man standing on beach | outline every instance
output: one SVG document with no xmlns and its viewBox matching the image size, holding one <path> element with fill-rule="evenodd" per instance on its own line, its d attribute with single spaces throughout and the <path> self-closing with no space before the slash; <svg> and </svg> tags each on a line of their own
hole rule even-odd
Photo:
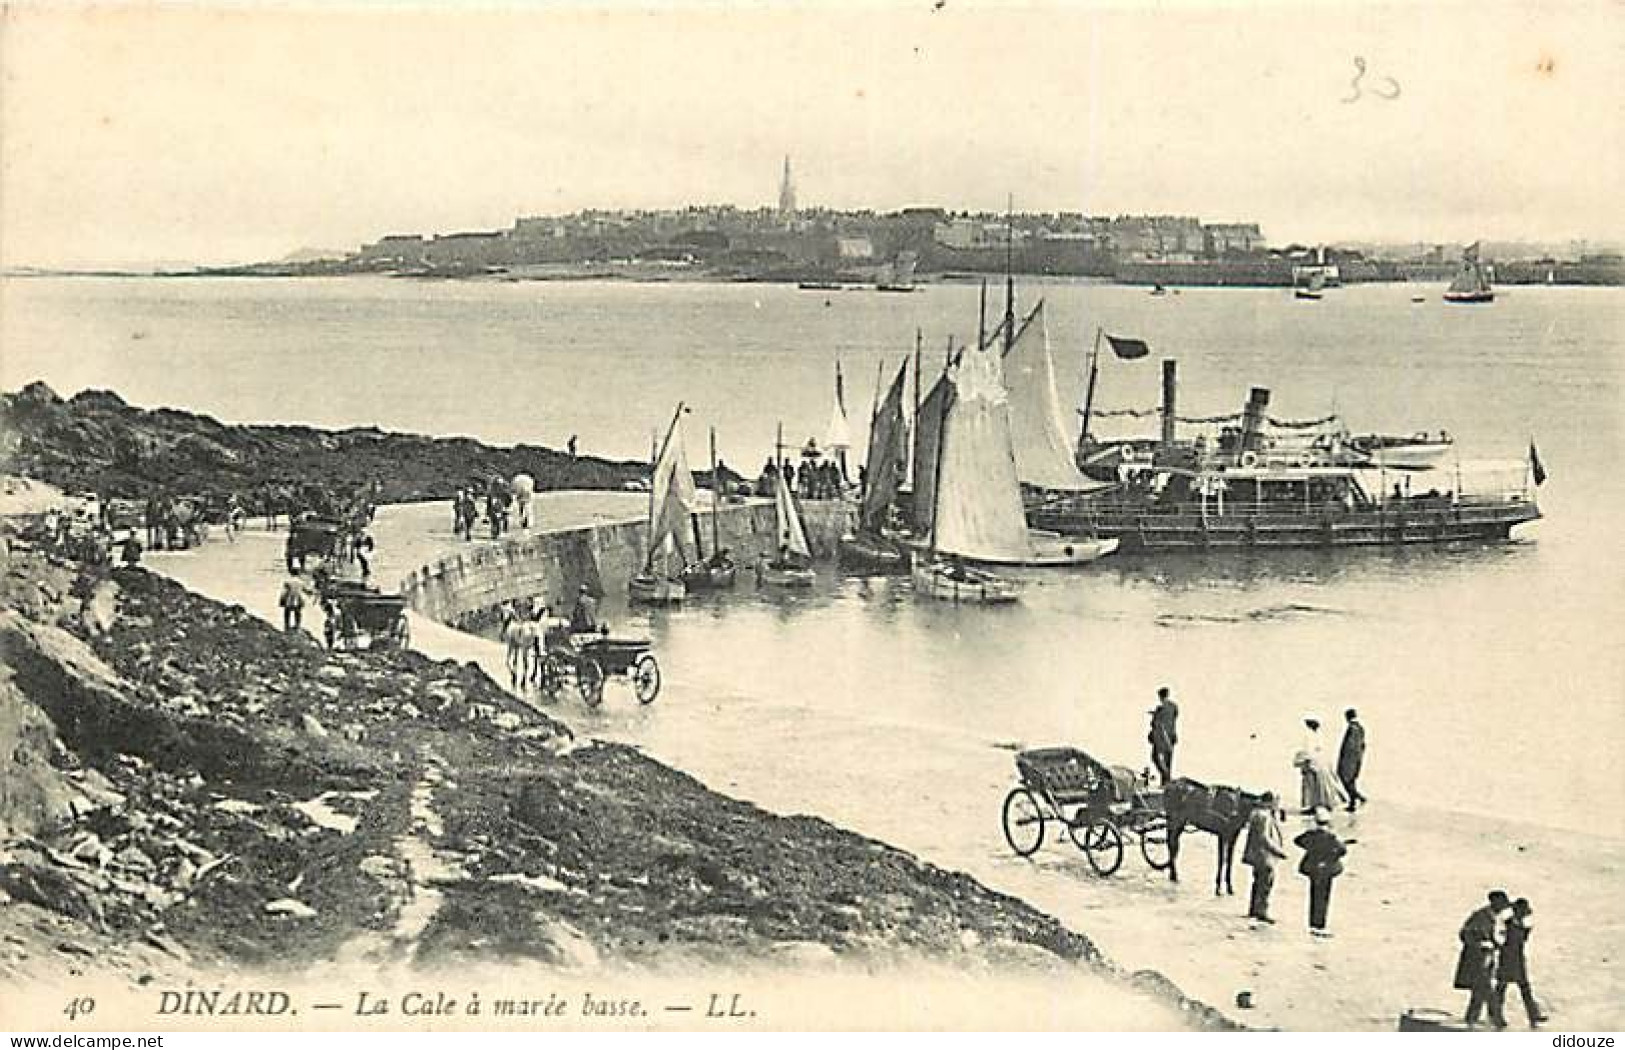
<svg viewBox="0 0 1625 1050">
<path fill-rule="evenodd" d="M 296 575 L 290 575 L 285 582 L 279 600 L 279 604 L 283 612 L 284 630 L 288 632 L 295 632 L 301 629 L 302 613 L 305 602 L 305 591 L 302 579 Z"/>
<path fill-rule="evenodd" d="M 1171 697 L 1170 689 L 1164 685 L 1157 690 L 1158 704 L 1151 712 L 1151 720 L 1148 741 L 1151 747 L 1151 758 L 1164 786 L 1170 783 L 1173 777 L 1173 755 L 1177 740 L 1178 707 Z"/>
<path fill-rule="evenodd" d="M 1298 836 L 1294 841 L 1304 852 L 1298 869 L 1309 881 L 1309 929 L 1311 934 L 1320 937 L 1331 937 L 1327 927 L 1333 880 L 1343 872 L 1342 858 L 1346 852 L 1346 845 L 1330 830 L 1331 814 L 1326 808 L 1316 808 L 1313 814 L 1314 826 Z"/>
<path fill-rule="evenodd" d="M 1356 709 L 1350 708 L 1345 711 L 1346 725 L 1345 733 L 1341 743 L 1337 768 L 1338 776 L 1349 797 L 1347 812 L 1354 813 L 1357 807 L 1368 800 L 1357 789 L 1357 781 L 1362 768 L 1366 744 L 1365 730 L 1359 721 Z"/>
<path fill-rule="evenodd" d="M 1276 863 L 1286 857 L 1283 835 L 1277 817 L 1277 802 L 1273 792 L 1266 792 L 1248 818 L 1243 860 L 1253 870 L 1248 917 L 1266 923 L 1275 922 L 1269 915 L 1269 901 L 1274 881 Z"/>
<path fill-rule="evenodd" d="M 1453 983 L 1455 988 L 1471 992 L 1464 1020 L 1470 1026 L 1476 1025 L 1482 1012 L 1487 1008 L 1492 1025 L 1498 1029 L 1506 1027 L 1502 1006 L 1493 989 L 1499 950 L 1505 938 L 1505 923 L 1513 914 L 1511 903 L 1505 891 L 1495 890 L 1488 895 L 1488 904 L 1471 913 L 1457 934 L 1461 945 Z"/>
</svg>

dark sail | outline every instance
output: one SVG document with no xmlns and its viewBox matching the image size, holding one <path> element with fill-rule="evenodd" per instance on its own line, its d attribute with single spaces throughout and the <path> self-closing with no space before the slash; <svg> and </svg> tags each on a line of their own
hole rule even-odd
<svg viewBox="0 0 1625 1050">
<path fill-rule="evenodd" d="M 936 461 L 942 422 L 952 395 L 952 385 L 943 377 L 939 377 L 922 403 L 916 425 L 916 436 L 913 463 L 915 480 L 913 494 L 915 528 L 922 533 L 929 531 L 933 519 L 936 477 Z"/>
<path fill-rule="evenodd" d="M 887 521 L 888 512 L 899 488 L 905 438 L 903 408 L 903 392 L 907 366 L 905 362 L 877 410 L 870 432 L 865 471 L 865 485 L 860 513 L 861 528 L 868 532 L 878 534 Z"/>
</svg>

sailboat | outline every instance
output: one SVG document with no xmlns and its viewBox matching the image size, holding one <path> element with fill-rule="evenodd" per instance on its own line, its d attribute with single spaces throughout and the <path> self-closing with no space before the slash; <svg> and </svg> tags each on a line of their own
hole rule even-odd
<svg viewBox="0 0 1625 1050">
<path fill-rule="evenodd" d="M 917 263 L 917 254 L 911 251 L 903 251 L 898 254 L 894 262 L 883 267 L 877 276 L 876 290 L 883 292 L 913 292 L 918 289 L 913 279 Z"/>
<path fill-rule="evenodd" d="M 774 494 L 777 547 L 772 555 L 762 555 L 757 564 L 757 576 L 759 584 L 787 587 L 811 587 L 817 577 L 810 567 L 811 551 L 796 505 L 785 477 L 786 467 L 781 463 L 776 473 Z M 779 447 L 782 448 L 782 427 Z"/>
<path fill-rule="evenodd" d="M 722 497 L 722 482 L 718 471 L 715 428 L 710 430 L 710 466 L 712 483 L 711 540 L 712 554 L 704 558 L 697 517 L 691 517 L 697 556 L 701 559 L 683 569 L 682 580 L 688 591 L 728 589 L 736 583 L 737 568 L 729 552 L 721 546 L 719 516 Z"/>
<path fill-rule="evenodd" d="M 668 604 L 680 602 L 686 597 L 686 587 L 682 578 L 682 555 L 676 539 L 685 520 L 697 504 L 697 494 L 683 448 L 680 421 L 687 408 L 680 402 L 664 439 L 655 457 L 651 478 L 648 529 L 648 544 L 643 569 L 629 582 L 629 597 L 634 602 L 650 604 Z"/>
<path fill-rule="evenodd" d="M 893 507 L 902 479 L 902 458 L 906 441 L 902 403 L 907 367 L 906 359 L 884 398 L 877 404 L 872 414 L 869 443 L 864 471 L 864 489 L 861 501 L 857 531 L 841 537 L 837 548 L 842 569 L 865 574 L 881 574 L 908 571 L 908 561 L 904 547 L 888 535 Z"/>
<path fill-rule="evenodd" d="M 844 384 L 840 362 L 837 358 L 835 372 L 835 393 L 831 416 L 826 435 L 825 447 L 839 468 L 841 480 L 844 485 L 848 476 L 846 455 L 851 446 L 850 427 L 844 401 Z"/>
<path fill-rule="evenodd" d="M 1038 301 L 1007 342 L 1002 357 L 1003 380 L 1008 394 L 1012 447 L 1020 483 L 1027 493 L 1077 495 L 1098 491 L 1110 486 L 1086 477 L 1080 469 L 1064 426 L 1043 299 Z M 1090 361 L 1092 370 L 1098 368 L 1098 344 Z M 1013 306 L 1008 321 L 1013 321 Z"/>
<path fill-rule="evenodd" d="M 1464 250 L 1461 266 L 1455 278 L 1443 295 L 1445 302 L 1468 304 L 1490 303 L 1495 298 L 1484 267 L 1479 263 L 1479 245 L 1475 243 Z"/>
<path fill-rule="evenodd" d="M 1325 271 L 1315 270 L 1309 274 L 1307 280 L 1294 288 L 1294 294 L 1297 299 L 1308 300 L 1318 300 L 1322 298 L 1326 283 Z"/>
</svg>

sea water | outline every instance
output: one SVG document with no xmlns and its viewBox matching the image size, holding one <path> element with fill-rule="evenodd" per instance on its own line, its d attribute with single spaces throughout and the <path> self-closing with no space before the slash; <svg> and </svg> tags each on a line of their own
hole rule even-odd
<svg viewBox="0 0 1625 1050">
<path fill-rule="evenodd" d="M 1146 718 L 1158 685 L 1170 685 L 1181 705 L 1177 773 L 1297 794 L 1291 758 L 1313 713 L 1335 753 L 1344 708 L 1357 707 L 1370 736 L 1362 789 L 1372 795 L 1625 837 L 1621 622 L 1621 384 L 1625 290 L 1535 287 L 1503 289 L 1491 306 L 1446 306 L 1437 286 L 1349 286 L 1309 303 L 1281 290 L 1183 290 L 1175 296 L 1099 284 L 1021 281 L 1018 312 L 1043 298 L 1064 403 L 1078 403 L 1085 352 L 1099 329 L 1148 341 L 1154 359 L 1102 362 L 1098 408 L 1152 408 L 1159 398 L 1158 356 L 1178 359 L 1181 415 L 1235 413 L 1253 385 L 1272 389 L 1271 415 L 1302 419 L 1338 412 L 1355 431 L 1449 430 L 1468 457 L 1521 460 L 1534 439 L 1550 477 L 1538 495 L 1545 518 L 1510 542 L 1396 550 L 1114 556 L 1082 570 L 1025 573 L 1024 601 L 1009 609 L 953 608 L 915 600 L 905 581 L 840 580 L 829 565 L 810 594 L 761 594 L 745 579 L 735 593 L 652 615 L 608 604 L 617 630 L 651 636 L 665 672 L 661 699 L 645 709 L 613 682 L 599 711 L 561 710 L 584 731 L 636 743 L 714 784 L 779 810 L 813 811 L 876 833 L 907 827 L 900 840 L 993 845 L 1014 747 L 1072 743 L 1116 764 L 1147 765 Z M 108 387 L 136 405 L 188 408 L 227 420 L 386 428 L 560 446 L 574 433 L 583 452 L 637 460 L 684 400 L 690 463 L 703 464 L 710 425 L 728 464 L 754 475 L 782 423 L 789 443 L 825 436 L 839 361 L 854 437 L 861 447 L 879 368 L 894 370 L 921 337 L 928 370 L 939 368 L 949 335 L 964 343 L 977 329 L 977 288 L 945 283 L 908 295 L 741 284 L 264 279 L 23 278 L 0 284 L 0 387 L 43 379 L 63 394 Z M 995 289 L 990 324 L 1004 311 Z"/>
</svg>

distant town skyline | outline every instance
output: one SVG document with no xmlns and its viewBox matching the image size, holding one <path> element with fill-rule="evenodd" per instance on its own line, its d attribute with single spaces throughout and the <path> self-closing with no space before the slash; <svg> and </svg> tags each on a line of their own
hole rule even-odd
<svg viewBox="0 0 1625 1050">
<path fill-rule="evenodd" d="M 518 216 L 731 203 L 741 208 L 779 207 L 788 163 L 799 208 L 1002 211 L 1010 193 L 1019 212 L 1186 215 L 1262 225 L 1269 242 L 1465 243 L 1471 241 L 1625 241 L 1616 187 L 1625 183 L 1625 135 L 1615 81 L 1625 22 L 1609 4 L 1231 5 L 1184 3 L 1143 10 L 1128 2 L 1018 9 L 956 2 L 869 8 L 724 8 L 689 5 L 639 11 L 531 4 L 498 11 L 379 5 L 352 9 L 7 7 L 0 51 L 7 83 L 0 104 L 0 264 L 70 268 L 275 260 L 303 248 L 349 250 L 387 233 L 499 229 Z"/>
</svg>

